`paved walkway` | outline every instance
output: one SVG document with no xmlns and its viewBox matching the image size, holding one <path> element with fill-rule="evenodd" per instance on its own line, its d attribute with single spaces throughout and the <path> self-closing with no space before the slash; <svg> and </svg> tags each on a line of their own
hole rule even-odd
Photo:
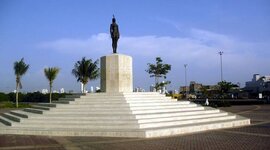
<svg viewBox="0 0 270 150">
<path fill-rule="evenodd" d="M 189 134 L 178 136 L 148 139 L 128 138 L 115 138 L 93 137 L 59 137 L 39 136 L 17 135 L 0 135 L 0 150 L 10 150 L 19 149 L 24 150 L 28 149 L 51 150 L 65 150 L 63 149 L 72 150 L 113 150 L 179 150 L 219 150 L 231 149 L 240 150 L 270 150 L 270 105 L 248 105 L 246 106 L 236 106 L 221 108 L 226 111 L 236 113 L 246 117 L 251 118 L 251 126 L 239 128 L 202 132 L 194 134 Z"/>
</svg>

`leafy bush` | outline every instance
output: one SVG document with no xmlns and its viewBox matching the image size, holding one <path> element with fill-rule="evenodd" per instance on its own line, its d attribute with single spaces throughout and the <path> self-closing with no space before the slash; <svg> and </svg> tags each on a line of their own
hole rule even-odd
<svg viewBox="0 0 270 150">
<path fill-rule="evenodd" d="M 44 103 L 49 102 L 49 94 L 43 94 L 39 92 L 32 92 L 34 93 L 29 93 L 23 94 L 25 93 L 19 93 L 19 102 L 46 102 Z M 58 100 L 60 98 L 64 97 L 70 94 L 64 93 L 61 94 L 57 93 L 52 93 L 52 99 L 54 100 Z M 13 93 L 8 93 L 10 94 L 7 94 L 10 100 L 10 101 L 15 102 L 15 95 L 17 94 Z"/>
<path fill-rule="evenodd" d="M 6 101 L 10 101 L 10 99 L 8 95 L 4 93 L 1 93 L 0 91 L 0 102 Z"/>
</svg>

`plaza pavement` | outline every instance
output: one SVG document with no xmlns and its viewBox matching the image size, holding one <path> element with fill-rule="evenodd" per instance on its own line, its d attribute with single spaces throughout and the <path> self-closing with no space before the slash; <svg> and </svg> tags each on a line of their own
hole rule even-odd
<svg viewBox="0 0 270 150">
<path fill-rule="evenodd" d="M 241 115 L 251 119 L 251 126 L 239 128 L 227 129 L 203 132 L 193 134 L 189 134 L 177 136 L 145 139 L 133 138 L 122 138 L 100 137 L 60 137 L 40 136 L 18 135 L 0 135 L 0 150 L 16 150 L 14 149 L 23 150 L 29 149 L 50 150 L 65 150 L 63 149 L 72 150 L 146 150 L 216 150 L 226 150 L 224 149 L 233 150 L 270 150 L 270 104 L 267 105 L 247 105 L 235 106 L 220 108 L 223 110 Z M 0 113 L 5 111 L 1 110 Z"/>
</svg>

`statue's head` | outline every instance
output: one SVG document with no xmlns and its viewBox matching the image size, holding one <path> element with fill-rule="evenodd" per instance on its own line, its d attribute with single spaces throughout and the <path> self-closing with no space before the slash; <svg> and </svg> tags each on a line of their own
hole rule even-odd
<svg viewBox="0 0 270 150">
<path fill-rule="evenodd" d="M 116 21 L 116 20 L 113 14 L 112 22 L 115 23 Z"/>
</svg>

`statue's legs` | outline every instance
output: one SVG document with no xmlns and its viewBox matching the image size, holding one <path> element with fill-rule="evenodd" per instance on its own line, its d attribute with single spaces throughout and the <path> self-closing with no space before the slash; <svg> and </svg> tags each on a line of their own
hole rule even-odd
<svg viewBox="0 0 270 150">
<path fill-rule="evenodd" d="M 117 43 L 118 39 L 114 38 L 112 41 L 112 43 L 113 53 L 117 53 Z"/>
</svg>

